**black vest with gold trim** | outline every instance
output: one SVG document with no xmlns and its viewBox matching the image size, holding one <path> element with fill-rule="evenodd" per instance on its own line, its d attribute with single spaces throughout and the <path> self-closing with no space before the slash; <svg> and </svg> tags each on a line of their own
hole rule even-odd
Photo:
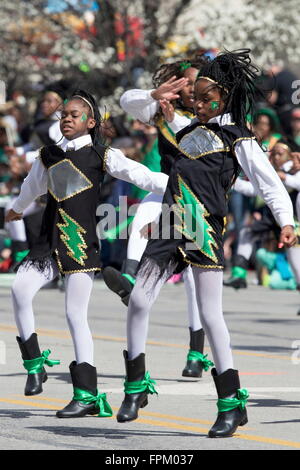
<svg viewBox="0 0 300 470">
<path fill-rule="evenodd" d="M 60 147 L 53 145 L 41 149 L 40 158 L 48 173 L 48 184 L 47 203 L 43 218 L 40 235 L 37 243 L 29 253 L 29 259 L 33 261 L 48 258 L 53 255 L 57 261 L 60 271 L 65 274 L 69 273 L 95 271 L 100 269 L 99 241 L 96 232 L 96 210 L 99 200 L 100 186 L 105 173 L 105 156 L 107 148 L 101 145 L 96 147 L 86 146 L 76 151 L 74 150 L 64 152 Z"/>
<path fill-rule="evenodd" d="M 235 153 L 235 145 L 242 140 L 255 138 L 247 128 L 240 128 L 234 124 L 230 124 L 220 127 L 218 123 L 208 123 L 204 125 L 198 121 L 188 126 L 176 134 L 178 152 L 173 166 L 171 170 L 163 201 L 163 212 L 154 237 L 148 241 L 141 263 L 141 269 L 149 272 L 154 269 L 153 263 L 159 266 L 161 274 L 171 266 L 177 265 L 176 272 L 180 272 L 188 264 L 208 269 L 222 269 L 224 265 L 223 240 L 224 220 L 227 213 L 227 194 L 240 169 Z M 171 215 L 164 214 L 164 208 L 171 208 Z M 169 227 L 165 226 L 169 216 Z"/>
</svg>

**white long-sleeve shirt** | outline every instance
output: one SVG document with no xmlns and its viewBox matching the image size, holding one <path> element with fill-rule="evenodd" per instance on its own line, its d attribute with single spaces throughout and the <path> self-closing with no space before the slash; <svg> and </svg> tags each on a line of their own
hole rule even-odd
<svg viewBox="0 0 300 470">
<path fill-rule="evenodd" d="M 299 171 L 293 175 L 289 174 L 286 174 L 285 177 L 284 184 L 288 187 L 297 191 L 300 191 L 300 171 Z"/>
<path fill-rule="evenodd" d="M 144 190 L 158 194 L 164 194 L 168 179 L 168 176 L 163 173 L 155 172 L 150 171 L 147 167 L 139 163 L 129 159 L 118 149 L 110 148 L 106 154 L 105 165 L 105 169 L 111 176 L 128 182 L 134 184 Z M 33 201 L 40 196 L 47 193 L 48 187 L 48 175 L 47 170 L 44 166 L 40 158 L 35 160 L 29 173 L 22 184 L 20 194 L 11 208 L 17 213 L 22 213 L 29 205 Z M 60 146 L 65 151 L 70 149 L 77 150 L 92 143 L 90 135 L 85 135 L 71 141 L 64 139 Z"/>
</svg>

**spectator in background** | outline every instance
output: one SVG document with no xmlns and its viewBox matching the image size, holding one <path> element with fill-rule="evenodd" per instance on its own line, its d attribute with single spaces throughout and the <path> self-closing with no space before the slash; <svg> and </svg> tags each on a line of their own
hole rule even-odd
<svg viewBox="0 0 300 470">
<path fill-rule="evenodd" d="M 280 123 L 278 117 L 276 113 L 273 109 L 267 108 L 261 108 L 254 113 L 253 120 L 253 131 L 257 138 L 258 142 L 262 145 L 265 150 L 271 150 L 277 141 L 281 138 L 280 129 Z"/>
<path fill-rule="evenodd" d="M 295 145 L 294 149 L 300 152 L 300 108 L 298 107 L 299 108 L 294 108 L 291 114 L 291 139 Z"/>
<path fill-rule="evenodd" d="M 269 82 L 268 86 L 272 91 L 268 98 L 269 104 L 274 108 L 277 113 L 283 130 L 286 135 L 291 135 L 291 114 L 295 105 L 292 100 L 292 96 L 295 91 L 292 84 L 299 78 L 281 63 L 276 64 L 273 64 L 266 69 L 267 74 L 269 77 Z"/>
</svg>

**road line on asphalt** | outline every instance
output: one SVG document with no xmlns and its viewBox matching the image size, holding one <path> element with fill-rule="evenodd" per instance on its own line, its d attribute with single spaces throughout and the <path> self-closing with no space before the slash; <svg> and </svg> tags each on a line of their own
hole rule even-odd
<svg viewBox="0 0 300 470">
<path fill-rule="evenodd" d="M 233 349 L 232 351 L 234 355 L 240 355 L 256 357 L 261 357 L 273 359 L 279 359 L 291 361 L 291 357 L 289 356 L 274 355 L 262 353 L 257 353 L 250 351 L 242 351 Z M 59 338 L 64 338 L 71 339 L 70 335 L 67 331 L 59 330 L 37 329 L 36 331 L 38 335 L 43 336 L 49 336 Z M 146 344 L 149 345 L 167 347 L 173 348 L 188 349 L 187 345 L 178 344 L 174 343 L 168 343 L 150 340 L 148 340 Z M 105 341 L 110 341 L 121 342 L 126 343 L 126 338 L 119 337 L 115 337 L 99 335 L 93 335 L 93 338 Z M 0 324 L 0 331 L 17 331 L 16 326 Z M 209 348 L 205 348 L 206 351 L 210 350 Z"/>
<path fill-rule="evenodd" d="M 134 422 L 142 424 L 147 424 L 153 426 L 162 427 L 172 429 L 197 433 L 203 433 L 207 434 L 209 428 L 204 428 L 200 427 L 162 421 L 147 419 L 143 418 L 139 418 Z M 233 436 L 233 438 L 238 439 L 246 440 L 268 444 L 280 446 L 289 447 L 300 449 L 300 442 L 296 442 L 284 440 L 280 439 L 254 435 L 244 434 L 238 434 Z M 57 410 L 57 407 L 48 404 L 44 405 L 40 403 L 36 403 L 30 400 L 14 400 L 2 398 L 0 402 L 15 404 L 20 405 L 25 405 L 45 409 L 50 409 Z M 156 416 L 159 416 L 159 413 L 155 413 Z M 146 411 L 142 413 L 146 416 Z M 40 400 L 43 397 L 39 397 Z M 161 415 L 162 417 L 166 415 Z"/>
<path fill-rule="evenodd" d="M 38 408 L 49 409 L 57 410 L 57 407 L 50 405 L 46 405 L 39 403 L 27 400 L 13 400 L 5 398 L 1 398 L 0 401 L 1 402 L 12 404 L 21 405 L 25 405 Z"/>
</svg>

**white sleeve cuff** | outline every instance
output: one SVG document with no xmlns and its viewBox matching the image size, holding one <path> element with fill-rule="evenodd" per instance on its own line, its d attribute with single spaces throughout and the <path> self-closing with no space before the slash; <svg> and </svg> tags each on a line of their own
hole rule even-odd
<svg viewBox="0 0 300 470">
<path fill-rule="evenodd" d="M 169 122 L 168 121 L 168 125 L 175 134 L 184 128 L 188 126 L 191 122 L 191 120 L 185 116 L 179 115 L 179 114 L 175 112 L 173 121 Z"/>
<path fill-rule="evenodd" d="M 300 172 L 299 172 L 294 175 L 286 174 L 285 180 L 284 181 L 284 185 L 288 186 L 289 187 L 298 191 L 300 191 Z"/>
</svg>

